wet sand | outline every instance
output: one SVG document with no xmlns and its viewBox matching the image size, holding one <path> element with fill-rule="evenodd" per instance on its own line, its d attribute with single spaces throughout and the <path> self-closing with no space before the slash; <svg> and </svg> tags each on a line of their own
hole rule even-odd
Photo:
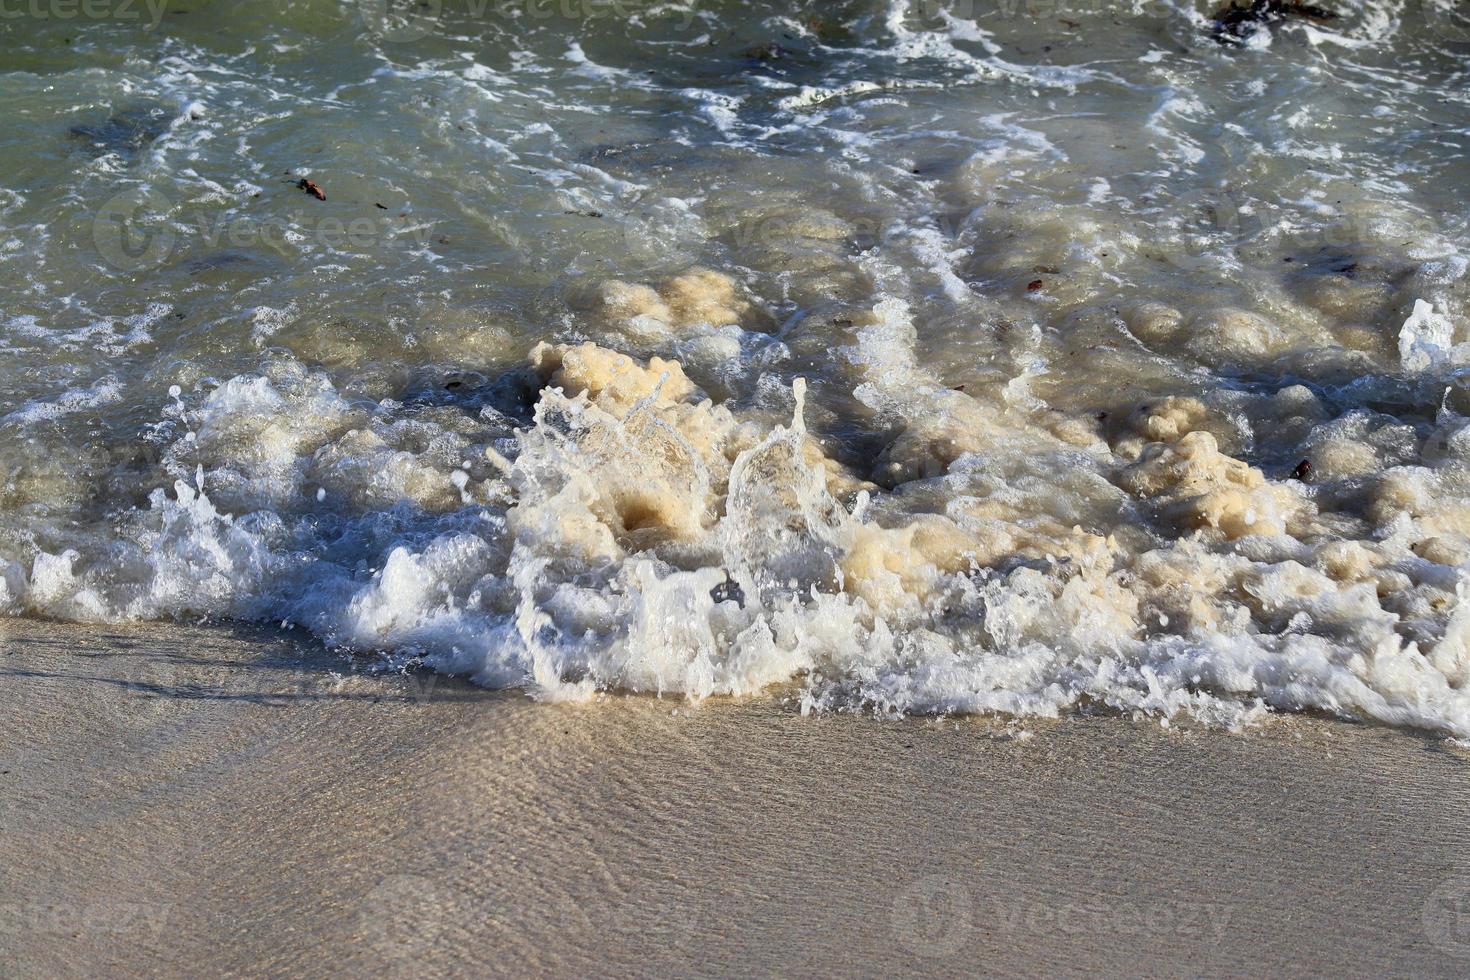
<svg viewBox="0 0 1470 980">
<path fill-rule="evenodd" d="M 87 628 L 0 620 L 0 972 L 15 977 L 225 973 L 251 975 L 631 974 L 1080 973 L 1098 969 L 1156 976 L 1287 971 L 1464 975 L 1470 964 L 1470 753 L 1434 736 L 1313 718 L 1284 718 L 1246 736 L 1102 716 L 1013 726 L 987 719 L 879 721 L 845 716 L 804 718 L 780 699 L 700 705 L 616 696 L 595 704 L 543 705 L 434 676 L 374 677 L 349 673 L 340 658 L 290 635 L 225 627 Z"/>
</svg>

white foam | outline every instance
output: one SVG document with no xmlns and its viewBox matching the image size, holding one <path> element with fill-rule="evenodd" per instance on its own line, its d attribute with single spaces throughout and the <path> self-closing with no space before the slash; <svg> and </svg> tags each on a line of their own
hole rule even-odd
<svg viewBox="0 0 1470 980">
<path fill-rule="evenodd" d="M 1453 323 L 1449 318 L 1436 311 L 1433 305 L 1421 299 L 1415 299 L 1412 314 L 1407 318 L 1400 329 L 1398 340 L 1400 360 L 1405 370 L 1416 373 L 1429 371 L 1441 366 L 1447 362 L 1453 342 Z"/>
<path fill-rule="evenodd" d="M 1464 232 L 1453 220 L 1460 171 L 1447 40 L 1379 0 L 1329 26 L 1259 31 L 1245 50 L 1216 47 L 1195 7 L 1080 12 L 1072 34 L 1012 3 L 995 12 L 890 1 L 872 10 L 697 13 L 699 30 L 670 29 L 657 15 L 530 27 L 511 38 L 437 33 L 412 45 L 350 40 L 311 73 L 289 70 L 323 44 L 308 13 L 272 19 L 269 43 L 226 24 L 219 54 L 171 37 L 157 53 L 123 45 L 122 68 L 13 75 L 18 126 L 85 112 L 135 94 L 182 107 L 176 123 L 133 160 L 75 153 L 18 192 L 0 190 L 0 262 L 15 289 L 1 321 L 0 612 L 100 621 L 205 615 L 299 624 L 333 645 L 566 700 L 618 689 L 696 698 L 793 688 L 805 708 L 1056 715 L 1084 705 L 1246 726 L 1272 710 L 1308 707 L 1468 735 L 1470 430 L 1463 381 Z M 364 210 L 412 213 L 392 252 L 198 255 L 188 235 L 154 271 L 101 270 L 87 244 L 96 210 L 121 187 L 156 186 L 184 212 L 288 209 L 298 245 L 316 221 Z M 315 203 L 289 184 L 308 165 L 330 197 Z M 740 48 L 783 34 L 781 50 L 758 63 Z M 385 132 L 425 153 L 372 155 Z M 351 106 L 371 105 L 369 132 L 352 123 Z"/>
</svg>

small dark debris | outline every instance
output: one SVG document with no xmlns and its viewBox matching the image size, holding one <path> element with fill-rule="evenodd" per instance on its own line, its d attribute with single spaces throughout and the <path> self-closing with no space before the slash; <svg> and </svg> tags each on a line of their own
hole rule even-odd
<svg viewBox="0 0 1470 980">
<path fill-rule="evenodd" d="M 306 178 L 301 178 L 296 185 L 297 187 L 316 199 L 320 201 L 326 201 L 326 196 L 319 186 L 314 182 Z"/>
<path fill-rule="evenodd" d="M 593 210 L 570 209 L 563 212 L 568 215 L 578 215 L 591 218 L 601 218 L 605 215 L 601 211 Z"/>
<path fill-rule="evenodd" d="M 1029 292 L 1033 292 L 1041 290 L 1044 284 L 1043 280 L 1039 279 L 1030 281 L 1025 288 Z"/>
<path fill-rule="evenodd" d="M 1096 414 L 1096 418 L 1099 422 L 1106 421 L 1109 416 L 1109 412 L 1105 411 L 1101 411 Z"/>
<path fill-rule="evenodd" d="M 1312 471 L 1312 467 L 1309 459 L 1303 458 L 1291 472 L 1291 478 L 1300 481 L 1305 481 L 1310 475 Z"/>
<path fill-rule="evenodd" d="M 1251 0 L 1247 5 L 1232 0 L 1228 5 L 1219 9 L 1212 17 L 1211 37 L 1218 43 L 1237 45 L 1264 27 L 1269 28 L 1277 26 L 1290 18 L 1297 18 L 1322 25 L 1338 19 L 1337 13 L 1318 6 L 1293 0 Z"/>
<path fill-rule="evenodd" d="M 375 202 L 375 207 L 382 210 L 388 210 L 387 206 L 380 204 L 382 203 Z"/>
<path fill-rule="evenodd" d="M 727 578 L 725 582 L 716 585 L 710 592 L 711 598 L 717 603 L 727 601 L 734 601 L 743 609 L 745 599 L 743 591 L 736 582 Z"/>
</svg>

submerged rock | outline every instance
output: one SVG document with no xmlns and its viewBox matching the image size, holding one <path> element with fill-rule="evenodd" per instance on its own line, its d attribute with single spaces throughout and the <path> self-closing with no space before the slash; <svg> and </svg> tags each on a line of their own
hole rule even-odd
<svg viewBox="0 0 1470 980">
<path fill-rule="evenodd" d="M 83 143 L 95 158 L 117 153 L 130 159 L 167 131 L 174 113 L 163 105 L 147 104 L 121 109 L 100 124 L 78 124 L 69 128 L 69 136 Z"/>
</svg>

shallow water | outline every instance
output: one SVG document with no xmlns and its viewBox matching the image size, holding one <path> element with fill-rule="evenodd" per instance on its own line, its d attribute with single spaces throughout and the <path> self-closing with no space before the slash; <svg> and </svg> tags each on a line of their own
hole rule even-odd
<svg viewBox="0 0 1470 980">
<path fill-rule="evenodd" d="M 808 4 L 555 2 L 65 4 L 30 0 L 0 17 L 0 352 L 0 612 L 93 621 L 208 616 L 291 622 L 337 644 L 562 699 L 616 688 L 703 697 L 792 683 L 809 707 L 1052 714 L 1083 704 L 1245 725 L 1269 708 L 1313 708 L 1470 736 L 1470 395 L 1466 273 L 1470 20 L 1435 2 L 1350 2 L 1325 26 L 1294 19 L 1230 45 L 1212 38 L 1205 4 L 1035 1 Z"/>
</svg>

